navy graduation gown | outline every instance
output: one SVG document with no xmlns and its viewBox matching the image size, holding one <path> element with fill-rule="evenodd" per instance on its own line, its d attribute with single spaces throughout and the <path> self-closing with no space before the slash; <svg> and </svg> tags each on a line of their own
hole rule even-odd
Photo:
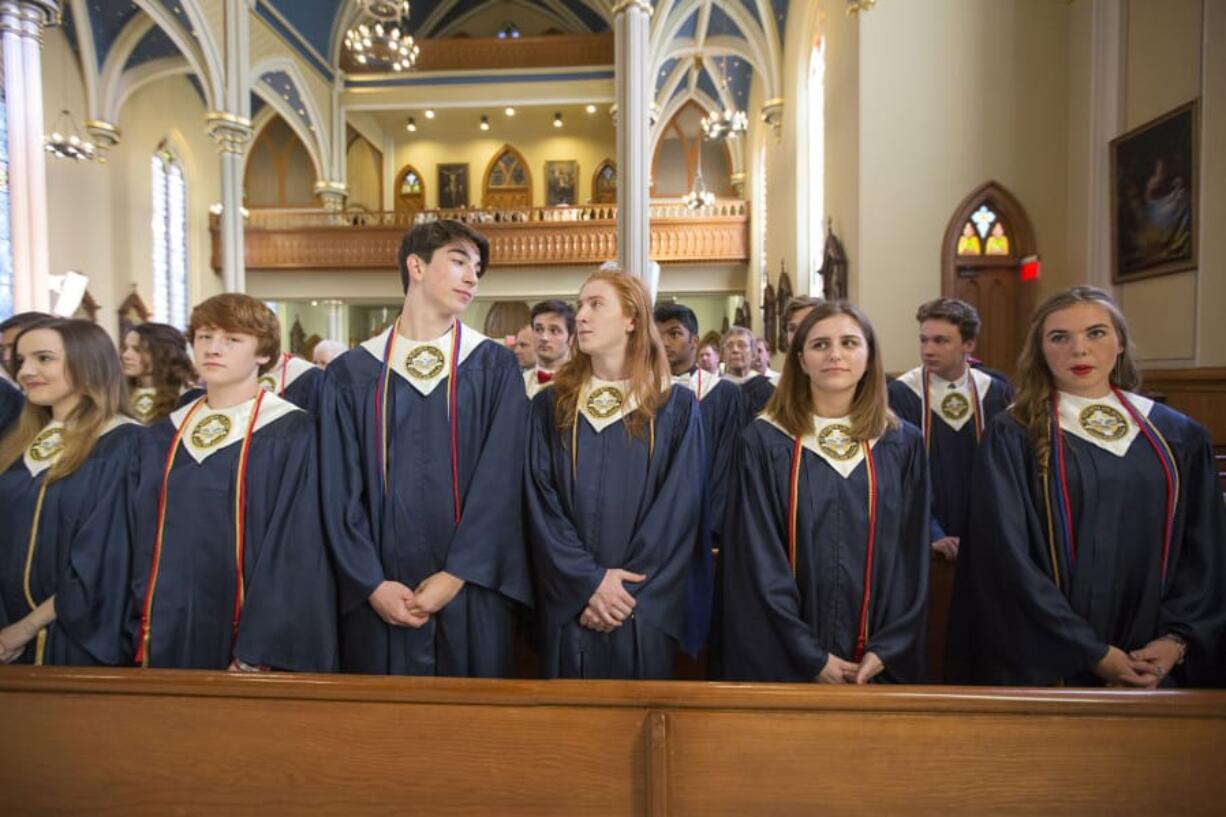
<svg viewBox="0 0 1226 817">
<path fill-rule="evenodd" d="M 130 656 L 124 652 L 122 636 L 130 556 L 129 494 L 139 470 L 139 448 L 146 431 L 136 423 L 126 423 L 102 435 L 87 460 L 72 474 L 47 486 L 32 562 L 29 591 L 36 606 L 54 595 L 56 619 L 48 628 L 43 663 L 59 665 L 116 665 L 126 663 Z M 32 612 L 24 588 L 24 575 L 37 496 L 47 472 L 32 478 L 23 460 L 19 460 L 0 476 L 0 507 L 4 510 L 0 539 L 0 627 L 16 622 Z M 36 641 L 31 639 L 18 663 L 33 663 Z"/>
<path fill-rule="evenodd" d="M 969 532 L 959 552 L 945 677 L 955 682 L 1044 685 L 1060 682 L 1089 685 L 1102 683 L 1090 670 L 1112 645 L 1129 652 L 1168 632 L 1188 641 L 1187 662 L 1172 673 L 1170 683 L 1193 686 L 1213 684 L 1214 661 L 1222 661 L 1226 590 L 1226 512 L 1214 467 L 1212 444 L 1204 427 L 1157 403 L 1148 416 L 1171 448 L 1180 475 L 1180 491 L 1165 586 L 1161 577 L 1162 536 L 1167 486 L 1159 462 L 1143 436 L 1136 437 L 1122 458 L 1070 434 L 1065 434 L 1066 470 L 1077 548 L 1070 588 L 1058 589 L 1051 575 L 1044 496 L 1028 434 L 1014 419 L 1004 414 L 990 423 L 975 470 Z"/>
<path fill-rule="evenodd" d="M 252 432 L 247 470 L 243 570 L 245 594 L 236 636 L 232 630 L 236 589 L 235 517 L 237 464 L 242 446 L 241 438 L 197 462 L 183 443 L 178 447 L 168 482 L 163 543 L 149 622 L 149 667 L 226 670 L 233 659 L 278 670 L 328 672 L 337 669 L 337 647 L 335 582 L 320 529 L 318 462 L 314 420 L 305 412 L 293 411 Z M 157 509 L 167 453 L 176 430 L 169 418 L 151 427 L 143 450 L 140 488 L 133 511 L 136 522 L 131 588 L 131 611 L 128 618 L 129 658 L 135 656 L 157 534 Z"/>
<path fill-rule="evenodd" d="M 745 398 L 751 420 L 764 410 L 775 389 L 775 385 L 764 375 L 758 374 L 741 383 L 739 387 Z"/>
<path fill-rule="evenodd" d="M 4 433 L 20 414 L 24 406 L 24 394 L 16 387 L 0 376 L 0 436 Z"/>
<path fill-rule="evenodd" d="M 971 476 L 978 445 L 973 416 L 957 432 L 944 421 L 934 416 L 931 425 L 931 438 L 928 455 L 933 503 L 930 527 L 931 542 L 949 536 L 961 537 L 965 534 L 968 519 Z M 902 419 L 921 429 L 924 423 L 922 399 L 900 380 L 891 380 L 888 385 L 890 408 Z M 985 429 L 991 418 L 1005 409 L 1013 399 L 1012 389 L 1006 381 L 994 378 L 991 387 L 982 398 Z"/>
<path fill-rule="evenodd" d="M 655 417 L 653 451 L 647 430 L 632 438 L 620 422 L 597 433 L 583 417 L 579 417 L 577 474 L 572 476 L 571 431 L 559 432 L 554 421 L 553 388 L 533 398 L 525 478 L 527 525 L 536 570 L 543 676 L 550 678 L 671 678 L 677 643 L 685 641 L 691 618 L 706 618 L 703 610 L 687 610 L 697 597 L 710 594 L 693 586 L 694 572 L 707 556 L 700 520 L 704 461 L 701 423 L 695 395 L 688 388 L 674 387 Z M 582 627 L 577 620 L 610 567 L 647 575 L 645 582 L 623 584 L 637 601 L 633 617 L 607 635 Z"/>
<path fill-rule="evenodd" d="M 458 366 L 458 479 L 463 521 L 455 523 L 446 381 L 425 397 L 397 373 L 391 373 L 388 399 L 389 471 L 386 496 L 381 493 L 375 408 L 381 362 L 362 347 L 344 353 L 328 366 L 321 391 L 320 434 L 324 473 L 324 517 L 338 572 L 341 609 L 342 668 L 353 673 L 502 677 L 513 675 L 513 632 L 516 607 L 533 603 L 527 556 L 522 532 L 521 489 L 527 402 L 520 370 L 512 351 L 492 342 L 481 342 Z M 383 580 L 396 580 L 411 588 L 442 569 L 467 582 L 456 597 L 420 629 L 388 625 L 373 609 L 367 599 Z"/>
<path fill-rule="evenodd" d="M 863 591 L 868 527 L 867 464 L 862 461 L 846 480 L 819 455 L 803 448 L 797 519 L 797 568 L 794 576 L 788 562 L 788 520 L 794 440 L 762 417 L 745 430 L 739 443 L 722 553 L 723 573 L 724 669 L 729 680 L 811 682 L 825 666 L 829 653 L 853 661 Z M 929 559 L 928 529 L 929 495 L 922 436 L 907 423 L 883 435 L 872 448 L 878 486 L 877 523 L 866 651 L 876 653 L 886 667 L 877 680 L 918 684 L 926 675 L 926 613 Z"/>
</svg>

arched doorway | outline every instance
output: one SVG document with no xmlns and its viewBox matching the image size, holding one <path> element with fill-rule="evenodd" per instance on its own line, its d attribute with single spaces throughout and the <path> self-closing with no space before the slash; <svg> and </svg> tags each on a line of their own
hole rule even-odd
<svg viewBox="0 0 1226 817">
<path fill-rule="evenodd" d="M 1022 281 L 1021 268 L 1023 260 L 1038 253 L 1033 230 L 1024 209 L 1007 190 L 995 182 L 988 182 L 976 189 L 962 201 L 946 227 L 942 251 L 942 296 L 961 299 L 975 306 L 983 323 L 975 354 L 990 367 L 1009 373 L 1014 371 L 1029 317 L 1034 309 L 1037 280 Z"/>
<path fill-rule="evenodd" d="M 530 207 L 532 203 L 532 187 L 531 174 L 526 161 L 519 151 L 508 144 L 498 151 L 487 166 L 483 180 L 482 207 L 487 208 L 516 207 Z"/>
</svg>

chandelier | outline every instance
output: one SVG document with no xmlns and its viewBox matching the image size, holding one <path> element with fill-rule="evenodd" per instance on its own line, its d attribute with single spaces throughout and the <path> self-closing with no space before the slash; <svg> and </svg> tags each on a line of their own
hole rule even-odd
<svg viewBox="0 0 1226 817">
<path fill-rule="evenodd" d="M 410 7 L 408 0 L 359 0 L 360 15 L 356 24 L 347 31 L 345 37 L 345 47 L 358 64 L 398 72 L 412 69 L 416 63 L 420 50 L 407 30 Z"/>
<path fill-rule="evenodd" d="M 696 210 L 710 206 L 714 203 L 716 196 L 706 186 L 702 176 L 701 159 L 701 146 L 697 152 L 697 159 L 696 172 L 693 189 L 682 197 L 683 204 L 690 210 Z"/>
<path fill-rule="evenodd" d="M 53 158 L 72 159 L 83 161 L 92 161 L 95 157 L 95 147 L 93 143 L 81 137 L 79 128 L 67 109 L 63 109 L 56 121 L 53 131 L 44 137 L 45 149 Z"/>
<path fill-rule="evenodd" d="M 748 129 L 748 117 L 746 112 L 727 107 L 723 110 L 714 112 L 703 117 L 700 122 L 705 138 L 712 141 L 743 135 Z M 721 61 L 721 87 L 723 92 L 722 96 L 726 100 L 731 98 L 728 87 L 726 58 Z"/>
</svg>

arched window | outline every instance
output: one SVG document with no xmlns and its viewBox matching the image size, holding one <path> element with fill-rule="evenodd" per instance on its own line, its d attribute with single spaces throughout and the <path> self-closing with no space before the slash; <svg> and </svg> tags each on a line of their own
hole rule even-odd
<svg viewBox="0 0 1226 817">
<path fill-rule="evenodd" d="M 592 178 L 592 190 L 591 203 L 616 203 L 617 185 L 617 174 L 616 165 L 612 159 L 606 158 L 597 169 Z"/>
<path fill-rule="evenodd" d="M 187 232 L 187 194 L 184 174 L 182 166 L 167 142 L 163 142 L 151 158 L 152 192 L 152 208 L 154 320 L 184 329 L 187 323 L 188 283 L 186 238 Z"/>
<path fill-rule="evenodd" d="M 532 203 L 531 176 L 527 163 L 521 153 L 510 145 L 504 145 L 487 166 L 483 183 L 483 207 L 489 208 L 510 207 L 530 207 Z"/>
<path fill-rule="evenodd" d="M 396 193 L 394 205 L 396 210 L 412 212 L 417 212 L 425 208 L 425 185 L 421 175 L 413 165 L 405 165 L 398 174 L 395 186 Z"/>
<path fill-rule="evenodd" d="M 824 133 L 824 84 L 825 62 L 824 37 L 820 37 L 814 42 L 811 50 L 807 92 L 808 118 L 808 173 L 807 186 L 809 193 L 808 233 L 810 237 L 809 256 L 810 294 L 823 294 L 823 284 L 818 271 L 821 267 L 824 255 L 824 160 L 825 156 Z"/>
<path fill-rule="evenodd" d="M 13 314 L 13 280 L 8 169 L 7 112 L 3 90 L 0 88 L 0 319 L 5 319 Z"/>
</svg>

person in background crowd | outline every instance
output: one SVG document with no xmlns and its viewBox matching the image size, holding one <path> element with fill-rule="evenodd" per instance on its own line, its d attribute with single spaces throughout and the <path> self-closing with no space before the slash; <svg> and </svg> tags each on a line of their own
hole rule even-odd
<svg viewBox="0 0 1226 817">
<path fill-rule="evenodd" d="M 575 313 L 571 306 L 560 300 L 550 300 L 539 303 L 533 307 L 531 314 L 532 325 L 536 343 L 535 349 L 537 358 L 534 368 L 524 373 L 524 381 L 527 394 L 530 399 L 551 382 L 558 369 L 569 359 L 575 331 Z"/>
<path fill-rule="evenodd" d="M 765 407 L 775 388 L 768 378 L 754 371 L 752 367 L 754 358 L 756 338 L 748 328 L 733 325 L 723 336 L 721 349 L 724 362 L 726 379 L 741 388 L 752 416 L 759 414 Z"/>
<path fill-rule="evenodd" d="M 186 339 L 181 331 L 170 325 L 148 322 L 133 326 L 123 339 L 120 356 L 123 372 L 127 379 L 132 416 L 147 427 L 164 419 L 177 408 L 183 393 L 194 385 L 196 373 L 188 353 Z"/>
</svg>

